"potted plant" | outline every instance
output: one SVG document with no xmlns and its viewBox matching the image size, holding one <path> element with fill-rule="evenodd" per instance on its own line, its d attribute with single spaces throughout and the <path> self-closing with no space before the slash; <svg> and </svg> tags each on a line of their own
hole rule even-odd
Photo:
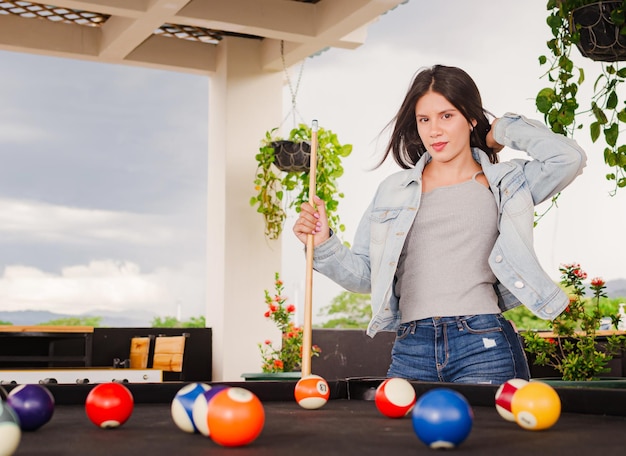
<svg viewBox="0 0 626 456">
<path fill-rule="evenodd" d="M 602 136 L 605 145 L 604 162 L 614 170 L 605 177 L 615 182 L 615 190 L 626 186 L 626 144 L 619 144 L 619 130 L 624 128 L 626 121 L 626 108 L 619 96 L 621 84 L 626 80 L 626 67 L 620 66 L 619 61 L 626 59 L 626 0 L 610 1 L 568 0 L 548 0 L 547 7 L 548 13 L 547 22 L 553 37 L 546 43 L 551 54 L 539 56 L 540 65 L 549 65 L 544 77 L 552 84 L 540 90 L 536 97 L 536 105 L 553 131 L 569 136 L 585 125 L 577 122 L 582 114 L 590 115 L 589 134 L 594 143 Z M 571 54 L 573 43 L 583 54 L 599 62 L 600 73 L 593 85 L 593 92 L 588 105 L 581 106 L 577 98 L 581 84 L 585 81 L 585 74 L 582 68 L 576 65 Z M 601 37 L 601 31 L 609 31 L 605 38 Z M 594 29 L 592 24 L 600 24 L 600 29 Z"/>
<path fill-rule="evenodd" d="M 298 213 L 302 203 L 308 200 L 309 178 L 310 143 L 312 136 L 311 128 L 303 123 L 291 130 L 286 140 L 276 136 L 276 129 L 267 132 L 256 156 L 258 165 L 254 180 L 256 194 L 250 198 L 250 203 L 265 219 L 265 235 L 272 240 L 278 239 L 282 231 L 287 214 L 287 209 L 294 208 Z M 339 201 L 345 195 L 338 190 L 338 180 L 343 174 L 342 159 L 350 155 L 353 145 L 340 143 L 333 132 L 320 127 L 317 134 L 318 150 L 318 161 L 316 169 L 316 193 L 325 203 L 330 225 L 337 232 L 342 232 L 346 229 L 337 213 Z M 277 151 L 293 147 L 286 160 L 277 159 Z M 305 158 L 303 163 L 296 162 L 296 158 Z"/>
<path fill-rule="evenodd" d="M 265 290 L 265 302 L 266 308 L 264 316 L 274 322 L 281 334 L 280 344 L 275 345 L 269 338 L 258 345 L 262 358 L 262 374 L 242 374 L 245 379 L 253 379 L 282 378 L 272 374 L 280 374 L 284 379 L 299 378 L 302 359 L 303 333 L 303 328 L 296 325 L 293 319 L 296 310 L 295 305 L 287 303 L 288 298 L 283 295 L 284 285 L 278 273 L 275 273 L 275 279 L 274 283 L 275 291 L 272 296 L 268 290 Z M 311 356 L 319 356 L 321 349 L 316 345 L 312 345 Z"/>
<path fill-rule="evenodd" d="M 600 307 L 600 299 L 606 297 L 604 280 L 597 278 L 591 279 L 590 288 L 594 296 L 590 299 L 585 298 L 585 286 L 582 281 L 588 277 L 578 264 L 568 264 L 560 266 L 561 284 L 570 295 L 569 305 L 559 316 L 549 323 L 551 333 L 543 334 L 539 331 L 531 330 L 522 332 L 526 351 L 533 355 L 535 364 L 541 366 L 550 366 L 560 373 L 564 381 L 580 381 L 597 380 L 599 375 L 608 371 L 607 364 L 618 354 L 626 348 L 626 339 L 624 335 L 610 334 L 606 336 L 606 342 L 601 343 L 597 340 L 600 323 L 604 315 Z M 611 315 L 612 326 L 617 328 L 619 320 L 618 315 Z"/>
</svg>

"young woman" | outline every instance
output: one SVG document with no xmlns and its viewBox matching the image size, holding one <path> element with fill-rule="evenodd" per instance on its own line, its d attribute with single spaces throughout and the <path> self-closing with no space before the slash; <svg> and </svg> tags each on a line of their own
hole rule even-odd
<svg viewBox="0 0 626 456">
<path fill-rule="evenodd" d="M 560 192 L 580 174 L 586 162 L 586 154 L 572 139 L 553 133 L 542 124 L 511 113 L 490 122 L 472 77 L 459 68 L 438 65 L 418 72 L 393 122 L 392 136 L 381 163 L 391 154 L 402 170 L 383 180 L 359 225 L 352 248 L 345 247 L 330 230 L 323 201 L 318 198 L 304 205 L 292 231 L 305 245 L 308 234 L 314 235 L 314 268 L 348 290 L 360 293 L 371 293 L 373 316 L 366 332 L 372 337 L 379 331 L 397 331 L 388 376 L 427 381 L 500 384 L 512 378 L 529 379 L 529 368 L 518 333 L 500 313 L 522 303 L 542 319 L 553 319 L 568 305 L 568 298 L 541 268 L 533 249 L 534 206 Z M 515 159 L 499 163 L 498 153 L 504 146 L 527 152 L 529 159 Z"/>
</svg>

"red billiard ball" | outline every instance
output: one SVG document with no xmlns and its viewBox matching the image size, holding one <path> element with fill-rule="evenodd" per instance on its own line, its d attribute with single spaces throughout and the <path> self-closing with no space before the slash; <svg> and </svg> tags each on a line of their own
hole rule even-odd
<svg viewBox="0 0 626 456">
<path fill-rule="evenodd" d="M 401 378 L 388 378 L 381 383 L 378 387 L 375 394 L 375 404 L 378 410 L 384 415 L 391 418 L 400 418 L 406 416 L 412 409 L 416 401 L 416 394 L 415 390 L 409 381 Z"/>
<path fill-rule="evenodd" d="M 265 413 L 263 405 L 256 395 L 247 389 L 239 387 L 230 387 L 220 391 L 209 400 L 207 411 L 207 423 L 211 438 L 215 443 L 227 447 L 235 447 L 247 445 L 252 442 L 261 434 L 265 421 Z"/>
<path fill-rule="evenodd" d="M 316 375 L 307 375 L 298 381 L 295 387 L 294 394 L 296 402 L 303 408 L 308 409 L 316 409 L 320 408 L 326 404 L 330 395 L 330 391 L 327 381 L 320 376 Z"/>
<path fill-rule="evenodd" d="M 526 385 L 529 382 L 523 379 L 516 378 L 507 381 L 501 385 L 496 392 L 495 397 L 495 403 L 496 409 L 502 418 L 508 421 L 515 422 L 515 418 L 511 410 L 511 402 L 515 393 L 522 387 Z"/>
<path fill-rule="evenodd" d="M 7 395 L 7 402 L 12 408 L 18 417 L 22 431 L 33 431 L 38 429 L 48 422 L 53 416 L 55 405 L 54 397 L 46 387 L 38 384 L 24 384 L 16 387 Z"/>
<path fill-rule="evenodd" d="M 0 400 L 0 455 L 12 455 L 18 448 L 21 438 L 21 431 L 19 421 L 19 419 L 10 405 L 3 400 Z"/>
<path fill-rule="evenodd" d="M 86 399 L 85 406 L 86 413 L 89 419 L 97 426 L 104 428 L 115 428 L 120 426 L 126 422 L 130 417 L 133 411 L 134 405 L 134 399 L 131 392 L 122 383 L 113 382 L 99 384 L 91 390 Z"/>
</svg>

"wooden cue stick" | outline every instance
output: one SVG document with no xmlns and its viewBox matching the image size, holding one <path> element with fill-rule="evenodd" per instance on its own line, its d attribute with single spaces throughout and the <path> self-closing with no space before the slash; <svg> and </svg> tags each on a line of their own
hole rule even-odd
<svg viewBox="0 0 626 456">
<path fill-rule="evenodd" d="M 301 377 L 311 375 L 312 341 L 312 297 L 313 275 L 313 264 L 314 238 L 313 234 L 308 234 L 306 246 L 306 274 L 305 297 L 303 336 L 302 359 Z M 311 149 L 309 179 L 309 202 L 313 205 L 313 200 L 316 193 L 316 178 L 317 156 L 318 140 L 317 136 L 318 130 L 318 121 L 313 119 L 312 124 Z"/>
</svg>

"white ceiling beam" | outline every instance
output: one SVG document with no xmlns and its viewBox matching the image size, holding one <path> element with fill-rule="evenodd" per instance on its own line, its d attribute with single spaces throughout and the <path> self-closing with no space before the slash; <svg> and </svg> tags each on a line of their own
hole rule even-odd
<svg viewBox="0 0 626 456">
<path fill-rule="evenodd" d="M 0 15 L 0 48 L 20 52 L 34 53 L 73 58 L 79 55 L 96 57 L 98 53 L 100 34 L 98 29 L 93 27 L 86 27 L 74 24 L 56 23 L 45 20 L 37 20 L 9 15 Z"/>
<path fill-rule="evenodd" d="M 150 4 L 148 9 L 138 18 L 130 19 L 122 17 L 112 17 L 102 26 L 103 38 L 102 36 L 100 55 L 105 58 L 118 58 L 122 60 L 130 53 L 148 38 L 151 37 L 154 31 L 164 24 L 171 22 L 173 16 L 184 6 L 190 1 L 188 0 L 153 0 Z"/>
<path fill-rule="evenodd" d="M 147 10 L 151 0 L 51 0 L 43 1 L 39 0 L 38 3 L 65 8 L 104 14 L 115 16 L 133 17 L 138 18 Z"/>
<path fill-rule="evenodd" d="M 216 45 L 161 36 L 152 36 L 126 57 L 125 62 L 154 68 L 177 71 L 183 70 L 188 73 L 206 75 L 216 71 L 217 53 Z"/>
</svg>

